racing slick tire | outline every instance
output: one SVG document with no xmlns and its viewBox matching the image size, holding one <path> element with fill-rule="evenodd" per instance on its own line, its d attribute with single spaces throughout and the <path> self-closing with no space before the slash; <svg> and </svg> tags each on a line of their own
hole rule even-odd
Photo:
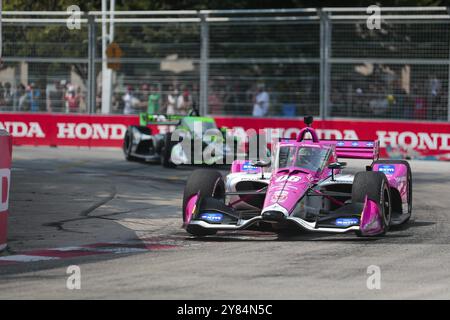
<svg viewBox="0 0 450 320">
<path fill-rule="evenodd" d="M 402 223 L 405 223 L 409 221 L 411 217 L 412 213 L 412 200 L 413 196 L 412 189 L 412 171 L 409 162 L 405 160 L 377 160 L 373 162 L 372 167 L 376 164 L 400 164 L 404 165 L 407 169 L 407 175 L 408 195 L 408 218 Z"/>
<path fill-rule="evenodd" d="M 161 163 L 163 167 L 170 168 L 175 168 L 176 164 L 171 161 L 171 157 L 172 149 L 174 145 L 174 143 L 171 139 L 171 133 L 167 133 L 164 138 L 164 142 L 162 147 L 161 150 Z"/>
<path fill-rule="evenodd" d="M 133 140 L 134 139 L 133 130 L 137 130 L 144 134 L 151 135 L 151 131 L 150 128 L 146 127 L 138 126 L 129 126 L 124 136 L 123 149 L 124 154 L 127 161 L 136 161 L 140 160 L 136 157 L 131 155 L 132 152 Z"/>
<path fill-rule="evenodd" d="M 190 176 L 184 189 L 182 213 L 183 217 L 183 221 L 186 225 L 190 220 L 186 215 L 186 206 L 189 199 L 195 194 L 199 193 L 201 197 L 211 197 L 225 201 L 225 185 L 223 177 L 218 171 L 206 169 L 196 169 Z M 190 233 L 196 236 L 201 236 L 212 235 L 216 233 L 216 230 L 207 230 L 196 228 L 189 228 L 189 225 L 186 230 Z"/>
<path fill-rule="evenodd" d="M 382 211 L 383 220 L 382 220 L 384 228 L 381 235 L 385 234 L 389 228 L 390 224 L 392 209 L 391 202 L 391 198 L 389 186 L 387 179 L 384 173 L 380 172 L 366 171 L 364 172 L 359 172 L 355 175 L 352 188 L 352 203 L 364 203 L 366 196 L 379 204 Z M 359 236 L 363 236 L 359 231 L 355 233 Z"/>
</svg>

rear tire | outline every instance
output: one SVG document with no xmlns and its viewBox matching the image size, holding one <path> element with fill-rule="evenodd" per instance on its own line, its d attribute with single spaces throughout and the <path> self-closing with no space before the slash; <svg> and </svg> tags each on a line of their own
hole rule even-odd
<svg viewBox="0 0 450 320">
<path fill-rule="evenodd" d="M 389 186 L 385 173 L 368 171 L 369 172 L 359 172 L 355 174 L 352 190 L 352 203 L 364 203 L 366 196 L 379 204 L 382 212 L 384 232 L 380 235 L 384 235 L 388 231 L 390 224 L 392 208 L 391 205 L 391 199 Z M 358 237 L 363 235 L 359 232 L 357 232 Z"/>
<path fill-rule="evenodd" d="M 132 151 L 134 135 L 133 137 L 133 130 L 137 130 L 144 134 L 151 135 L 151 131 L 150 128 L 146 127 L 138 126 L 129 126 L 126 132 L 124 137 L 123 148 L 124 155 L 126 160 L 129 161 L 137 161 L 140 159 L 136 157 L 131 155 Z"/>
<path fill-rule="evenodd" d="M 225 185 L 223 177 L 218 171 L 205 169 L 198 169 L 192 173 L 188 180 L 184 190 L 182 211 L 183 221 L 185 224 L 189 223 L 186 218 L 185 210 L 188 200 L 194 195 L 198 193 L 200 194 L 200 198 L 211 197 L 225 201 Z M 216 230 L 207 230 L 195 228 L 189 228 L 189 225 L 186 231 L 196 236 L 212 235 L 216 233 Z"/>
</svg>

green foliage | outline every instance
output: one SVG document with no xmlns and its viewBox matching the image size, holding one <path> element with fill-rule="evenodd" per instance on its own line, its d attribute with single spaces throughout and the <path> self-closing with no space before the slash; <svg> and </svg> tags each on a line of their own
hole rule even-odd
<svg viewBox="0 0 450 320">
<path fill-rule="evenodd" d="M 282 8 L 336 6 L 368 6 L 377 3 L 383 6 L 420 6 L 445 5 L 447 1 L 441 0 L 348 0 L 337 1 L 333 0 L 286 0 L 282 1 L 270 0 L 171 0 L 154 0 L 150 1 L 146 0 L 116 0 L 116 10 L 184 10 L 188 9 L 192 10 L 211 9 L 238 9 L 261 8 Z M 64 10 L 75 2 L 73 0 L 9 0 L 3 2 L 4 10 L 27 10 L 44 11 Z M 83 1 L 78 4 L 83 11 L 101 9 L 101 0 L 90 0 Z"/>
<path fill-rule="evenodd" d="M 4 24 L 3 31 L 3 56 L 44 57 L 87 57 L 87 27 L 83 26 L 81 30 L 70 30 L 63 25 L 30 26 L 26 25 L 21 26 Z M 445 0 L 357 0 L 337 1 L 325 0 L 321 1 L 313 0 L 199 0 L 116 0 L 116 10 L 120 11 L 135 10 L 178 10 L 229 9 L 283 8 L 315 7 L 319 6 L 367 6 L 376 3 L 386 6 L 410 6 L 445 5 Z M 140 57 L 163 58 L 172 53 L 167 47 L 170 46 L 181 55 L 185 54 L 190 57 L 199 57 L 199 30 L 198 25 L 190 24 L 152 25 L 138 24 L 128 26 L 115 29 L 115 41 L 119 43 L 124 52 L 124 57 Z M 76 1 L 70 0 L 8 0 L 3 2 L 3 10 L 8 11 L 65 11 L 68 6 L 75 4 L 79 5 L 82 11 L 101 10 L 101 0 Z M 273 35 L 265 30 L 270 26 L 255 26 L 252 35 L 258 36 L 261 43 L 277 41 L 279 45 L 271 51 L 281 58 L 287 52 L 291 52 L 288 44 L 290 33 Z M 226 53 L 229 58 L 251 55 L 252 51 L 247 53 L 245 47 L 221 47 L 216 49 Z M 43 73 L 49 73 L 58 68 L 65 69 L 60 64 L 54 63 L 39 66 Z M 318 56 L 317 48 L 299 48 L 299 56 Z M 86 74 L 85 65 L 73 64 L 78 73 L 86 80 Z M 214 43 L 214 34 L 212 29 L 212 43 Z M 312 37 L 316 38 L 317 34 L 311 33 Z M 97 29 L 98 36 L 101 29 Z M 246 70 L 251 73 L 254 71 Z"/>
</svg>

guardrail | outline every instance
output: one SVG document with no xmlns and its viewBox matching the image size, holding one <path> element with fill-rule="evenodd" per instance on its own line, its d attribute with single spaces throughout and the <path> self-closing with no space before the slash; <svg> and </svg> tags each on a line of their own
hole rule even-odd
<svg viewBox="0 0 450 320">
<path fill-rule="evenodd" d="M 11 177 L 11 168 L 12 146 L 12 141 L 11 137 L 7 131 L 0 129 L 0 252 L 6 248 L 7 238 L 7 223 L 9 207 L 9 192 Z"/>
</svg>

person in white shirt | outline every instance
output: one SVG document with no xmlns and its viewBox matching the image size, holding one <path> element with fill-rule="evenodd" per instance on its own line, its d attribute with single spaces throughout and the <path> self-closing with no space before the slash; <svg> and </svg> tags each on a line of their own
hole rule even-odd
<svg viewBox="0 0 450 320">
<path fill-rule="evenodd" d="M 253 116 L 258 117 L 263 117 L 267 115 L 269 108 L 269 95 L 265 90 L 265 88 L 263 84 L 259 84 L 258 87 L 258 92 L 255 98 L 255 100 L 253 108 Z"/>
<path fill-rule="evenodd" d="M 183 92 L 178 96 L 177 101 L 177 114 L 183 115 L 186 114 L 191 110 L 192 106 L 192 97 L 190 93 L 186 87 Z"/>
<path fill-rule="evenodd" d="M 140 101 L 134 96 L 133 92 L 133 88 L 132 86 L 128 86 L 127 88 L 127 92 L 125 94 L 122 98 L 124 103 L 124 114 L 134 114 L 135 112 L 135 108 L 139 103 Z"/>
<path fill-rule="evenodd" d="M 178 90 L 176 89 L 172 86 L 169 87 L 169 92 L 167 96 L 166 107 L 166 114 L 175 114 L 175 112 L 177 104 Z"/>
</svg>

